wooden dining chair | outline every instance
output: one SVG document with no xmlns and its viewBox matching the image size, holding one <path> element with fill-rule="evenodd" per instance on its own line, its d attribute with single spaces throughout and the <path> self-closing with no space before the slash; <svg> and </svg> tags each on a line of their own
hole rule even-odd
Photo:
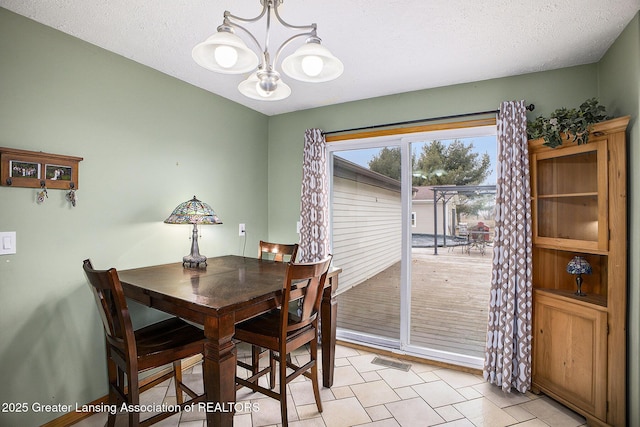
<svg viewBox="0 0 640 427">
<path fill-rule="evenodd" d="M 244 386 L 280 401 L 282 421 L 282 426 L 287 426 L 287 406 L 286 385 L 301 374 L 311 379 L 316 404 L 319 412 L 323 412 L 319 389 L 317 359 L 318 335 L 318 315 L 324 287 L 332 257 L 331 254 L 328 258 L 314 263 L 288 264 L 283 286 L 282 304 L 280 308 L 240 323 L 236 325 L 235 339 L 269 350 L 270 360 L 269 366 L 245 379 L 236 376 L 238 388 Z M 300 366 L 295 365 L 289 356 L 291 352 L 308 344 L 310 348 L 310 361 Z M 278 376 L 279 380 L 279 392 L 274 391 L 275 387 L 274 381 L 270 382 L 271 390 L 258 385 L 259 377 L 276 371 L 275 362 L 279 362 Z M 289 305 L 300 300 L 299 314 L 290 312 Z M 293 373 L 287 374 L 287 368 L 292 369 Z"/>
<path fill-rule="evenodd" d="M 258 259 L 271 259 L 278 262 L 295 262 L 296 257 L 299 245 L 297 244 L 285 244 L 266 242 L 261 240 L 259 243 L 259 248 Z"/>
<path fill-rule="evenodd" d="M 295 262 L 299 245 L 297 244 L 285 244 L 262 241 L 262 239 L 259 243 L 258 259 L 264 260 L 269 259 L 278 262 Z M 259 367 L 260 359 L 267 353 L 261 348 L 256 346 L 252 346 L 251 365 L 246 364 L 240 360 L 239 365 L 255 374 L 259 371 Z M 272 384 L 275 380 L 275 371 L 269 376 Z"/>
<path fill-rule="evenodd" d="M 109 390 L 109 404 L 120 408 L 122 403 L 128 405 L 139 405 L 141 393 L 170 378 L 174 378 L 177 403 L 175 412 L 160 413 L 140 422 L 140 412 L 129 411 L 129 427 L 148 426 L 177 413 L 178 409 L 206 399 L 204 394 L 198 395 L 182 382 L 182 359 L 203 353 L 205 336 L 202 330 L 176 317 L 171 318 L 134 331 L 123 289 L 116 270 L 112 268 L 108 270 L 94 270 L 91 261 L 87 259 L 83 263 L 83 268 L 96 301 L 105 332 Z M 173 370 L 140 387 L 139 372 L 170 364 L 174 365 Z M 115 425 L 116 413 L 109 412 L 107 425 L 111 427 Z M 184 402 L 183 391 L 192 399 Z"/>
</svg>

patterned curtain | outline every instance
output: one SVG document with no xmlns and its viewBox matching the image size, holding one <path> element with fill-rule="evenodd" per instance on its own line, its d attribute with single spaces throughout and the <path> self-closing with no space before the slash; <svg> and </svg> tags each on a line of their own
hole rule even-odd
<svg viewBox="0 0 640 427">
<path fill-rule="evenodd" d="M 502 102 L 497 123 L 498 156 L 496 202 L 496 217 L 489 316 L 484 368 L 484 380 L 502 387 L 503 391 L 510 392 L 512 387 L 523 393 L 531 386 L 532 294 L 532 247 L 530 185 L 528 146 L 526 134 L 526 111 L 524 101 Z"/>
<path fill-rule="evenodd" d="M 299 256 L 300 262 L 313 262 L 318 261 L 329 255 L 329 197 L 327 171 L 327 157 L 326 142 L 321 130 L 317 129 L 306 129 L 305 134 L 301 198 L 301 220 Z"/>
</svg>

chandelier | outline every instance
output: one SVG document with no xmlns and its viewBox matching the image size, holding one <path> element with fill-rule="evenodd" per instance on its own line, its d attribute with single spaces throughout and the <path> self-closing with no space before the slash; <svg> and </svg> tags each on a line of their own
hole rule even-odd
<svg viewBox="0 0 640 427">
<path fill-rule="evenodd" d="M 341 75 L 344 67 L 341 61 L 330 53 L 328 49 L 321 45 L 321 39 L 316 35 L 317 24 L 298 26 L 288 24 L 279 16 L 278 8 L 284 0 L 261 0 L 262 10 L 257 17 L 250 19 L 240 18 L 225 10 L 222 24 L 217 28 L 217 32 L 193 48 L 192 55 L 196 63 L 209 70 L 225 74 L 239 74 L 252 72 L 247 79 L 239 84 L 238 89 L 244 95 L 252 99 L 274 101 L 286 98 L 292 93 L 290 87 L 283 82 L 280 73 L 274 69 L 282 50 L 295 40 L 306 37 L 305 43 L 282 61 L 280 66 L 286 75 L 294 79 L 305 82 L 325 82 L 335 79 Z M 273 56 L 269 49 L 269 45 L 272 16 L 284 27 L 301 32 L 286 39 L 278 48 Z M 238 23 L 253 23 L 258 21 L 266 16 L 266 32 L 264 45 L 261 45 L 253 34 Z M 237 29 L 246 34 L 257 48 L 258 54 L 247 46 L 241 38 L 235 34 Z"/>
</svg>

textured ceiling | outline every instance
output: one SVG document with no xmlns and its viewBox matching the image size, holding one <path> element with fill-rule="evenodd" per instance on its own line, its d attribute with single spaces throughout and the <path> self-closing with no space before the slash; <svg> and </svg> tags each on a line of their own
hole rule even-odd
<svg viewBox="0 0 640 427">
<path fill-rule="evenodd" d="M 591 63 L 599 60 L 640 8 L 640 0 L 338 0 L 285 0 L 280 9 L 281 16 L 291 24 L 305 25 L 315 22 L 324 45 L 343 61 L 346 70 L 341 77 L 331 82 L 316 84 L 298 82 L 283 75 L 283 79 L 292 89 L 292 95 L 285 100 L 272 102 L 256 101 L 246 98 L 238 92 L 237 86 L 246 76 L 216 74 L 199 67 L 191 58 L 192 47 L 216 31 L 225 10 L 245 18 L 257 16 L 261 8 L 259 0 L 46 0 L 0 0 L 0 6 L 268 115 L 276 114 L 385 95 Z M 273 24 L 270 45 L 275 48 L 293 33 Z M 248 26 L 262 43 L 264 20 Z"/>
</svg>

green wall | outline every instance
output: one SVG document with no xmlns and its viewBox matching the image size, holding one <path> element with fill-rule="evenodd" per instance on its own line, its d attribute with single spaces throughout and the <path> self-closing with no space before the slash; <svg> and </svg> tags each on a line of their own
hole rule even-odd
<svg viewBox="0 0 640 427">
<path fill-rule="evenodd" d="M 102 329 L 93 298 L 82 274 L 82 260 L 90 256 L 97 268 L 125 268 L 179 261 L 190 251 L 190 227 L 162 223 L 178 204 L 196 195 L 214 208 L 225 224 L 203 227 L 199 250 L 206 256 L 243 252 L 243 242 L 237 232 L 239 222 L 247 223 L 248 248 L 255 248 L 259 239 L 267 237 L 267 139 L 268 117 L 0 8 L 0 146 L 83 157 L 79 170 L 78 205 L 74 208 L 64 200 L 64 190 L 49 190 L 45 204 L 35 204 L 36 189 L 0 187 L 0 231 L 17 231 L 17 254 L 0 257 L 0 402 L 87 403 L 107 393 Z M 1 426 L 34 426 L 60 415 L 45 413 L 23 415 L 0 413 Z M 159 317 L 153 311 L 136 305 L 133 309 L 134 322 L 141 325 Z"/>
<path fill-rule="evenodd" d="M 628 296 L 630 305 L 628 335 L 628 341 L 629 415 L 630 425 L 640 425 L 640 419 L 640 265 L 638 261 L 640 257 L 640 126 L 638 122 L 638 116 L 640 112 L 640 14 L 636 16 L 599 63 L 599 91 L 602 101 L 606 104 L 613 115 L 632 115 L 628 131 L 629 139 L 629 191 L 629 265 L 630 271 Z"/>
</svg>

